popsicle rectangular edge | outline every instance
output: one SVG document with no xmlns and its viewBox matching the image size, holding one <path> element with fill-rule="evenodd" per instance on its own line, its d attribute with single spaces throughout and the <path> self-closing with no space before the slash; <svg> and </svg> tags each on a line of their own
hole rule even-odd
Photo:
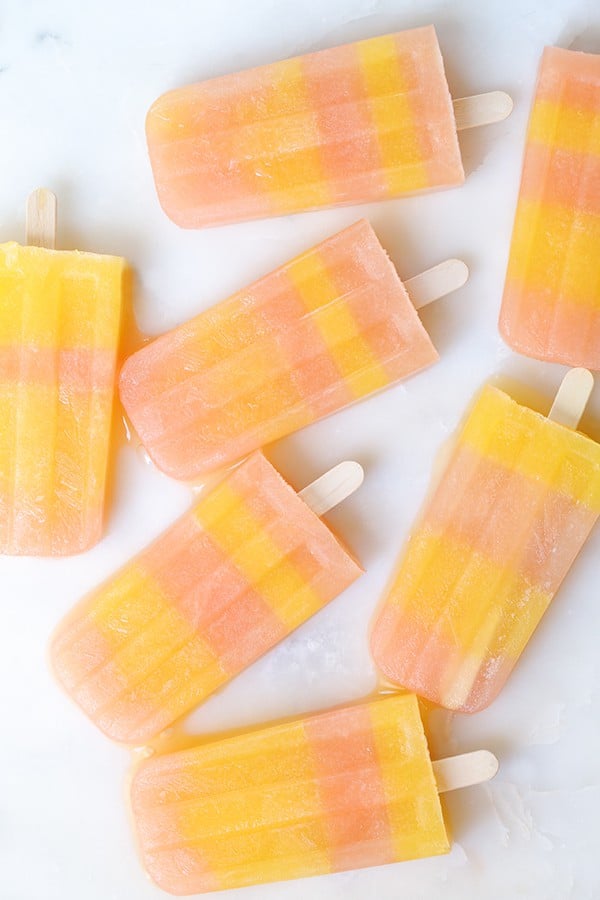
<svg viewBox="0 0 600 900">
<path fill-rule="evenodd" d="M 82 601 L 59 627 L 52 641 L 51 662 L 58 680 L 91 720 L 110 738 L 128 744 L 143 744 L 158 734 L 257 659 L 344 590 L 363 572 L 361 568 L 328 528 L 260 453 L 256 452 L 209 491 L 203 492 L 195 506 L 113 577 Z"/>
<path fill-rule="evenodd" d="M 526 355 L 549 361 L 600 370 L 600 176 L 600 55 L 547 47 L 543 53 L 527 136 L 520 189 L 516 212 L 500 318 L 500 331 L 510 346 Z"/>
<path fill-rule="evenodd" d="M 449 852 L 449 841 L 416 698 L 408 695 L 396 695 L 287 722 L 170 754 L 156 756 L 142 762 L 132 778 L 131 799 L 135 830 L 145 868 L 158 886 L 174 894 L 183 895 L 360 868 Z"/>
<path fill-rule="evenodd" d="M 344 45 L 213 79 L 168 92 L 153 104 L 145 121 L 148 147 L 159 200 L 166 214 L 181 227 L 197 228 L 336 205 L 372 201 L 461 184 L 464 178 L 453 108 L 434 26 L 428 26 Z"/>
<path fill-rule="evenodd" d="M 120 325 L 124 260 L 116 257 L 22 246 L 12 242 L 0 245 L 0 471 L 0 552 L 15 555 L 69 555 L 91 547 L 101 536 Z"/>
<path fill-rule="evenodd" d="M 495 387 L 487 386 L 476 400 L 459 435 L 444 472 L 410 538 L 391 585 L 375 617 L 371 635 L 371 650 L 375 663 L 386 678 L 442 706 L 464 712 L 475 712 L 487 706 L 498 694 L 600 514 L 600 445 L 579 432 L 573 431 L 521 405 Z"/>
<path fill-rule="evenodd" d="M 233 462 L 245 455 L 432 364 L 439 358 L 394 267 L 367 220 L 360 220 L 219 304 L 152 342 L 127 360 L 120 375 L 120 395 L 126 411 L 145 448 L 158 468 L 177 479 L 192 479 Z"/>
</svg>

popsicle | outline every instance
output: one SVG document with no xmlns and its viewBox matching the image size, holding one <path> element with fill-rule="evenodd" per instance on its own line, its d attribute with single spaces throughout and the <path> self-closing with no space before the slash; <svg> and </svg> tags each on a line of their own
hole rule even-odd
<svg viewBox="0 0 600 900">
<path fill-rule="evenodd" d="M 431 763 L 416 696 L 407 693 L 330 711 L 148 759 L 141 764 L 132 779 L 131 798 L 135 829 L 145 869 L 160 887 L 174 894 L 183 895 L 360 868 L 447 853 L 450 847 L 438 793 L 490 779 L 498 769 L 494 755 L 481 751 Z"/>
<path fill-rule="evenodd" d="M 151 739 L 258 658 L 350 585 L 363 571 L 319 517 L 355 489 L 362 480 L 362 468 L 355 462 L 342 463 L 298 495 L 258 451 L 199 499 L 196 505 L 123 569 L 81 603 L 58 629 L 51 647 L 52 668 L 65 689 L 106 736 L 123 743 L 140 744 Z"/>
<path fill-rule="evenodd" d="M 547 47 L 543 53 L 526 142 L 523 168 L 500 319 L 500 330 L 507 343 L 521 353 L 544 360 L 600 370 L 600 55 Z"/>
<path fill-rule="evenodd" d="M 0 245 L 0 490 L 0 554 L 56 556 L 78 553 L 92 546 L 101 537 L 120 321 L 124 259 L 110 256 L 54 250 L 56 199 L 48 190 L 33 193 L 28 205 L 28 247 L 12 242 Z"/>
<path fill-rule="evenodd" d="M 456 100 L 453 109 L 434 26 L 428 26 L 336 47 L 170 91 L 154 102 L 145 121 L 148 146 L 159 201 L 167 215 L 181 227 L 197 228 L 344 204 L 373 201 L 462 184 L 464 176 L 456 130 L 500 120 L 509 114 L 513 103 L 505 93 L 497 92 Z"/>
<path fill-rule="evenodd" d="M 548 419 L 517 403 L 501 390 L 488 385 L 477 398 L 457 440 L 440 481 L 427 502 L 382 605 L 375 617 L 370 646 L 375 663 L 388 680 L 411 690 L 437 704 L 461 712 L 475 712 L 487 706 L 498 694 L 597 520 L 600 509 L 600 445 L 575 429 L 594 381 L 586 369 L 576 369 L 568 373 Z"/>
<path fill-rule="evenodd" d="M 464 284 L 468 274 L 465 264 L 453 259 L 408 281 L 405 288 L 367 220 L 361 220 L 272 272 L 250 286 L 141 349 L 127 360 L 120 375 L 120 394 L 125 409 L 146 450 L 159 469 L 177 479 L 191 479 L 238 460 L 254 450 L 428 366 L 438 357 L 408 295 L 406 287 L 422 305 Z"/>
</svg>

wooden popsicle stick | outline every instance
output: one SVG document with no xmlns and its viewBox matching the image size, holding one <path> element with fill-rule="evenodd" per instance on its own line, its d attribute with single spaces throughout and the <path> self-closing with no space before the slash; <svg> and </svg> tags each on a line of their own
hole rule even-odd
<svg viewBox="0 0 600 900">
<path fill-rule="evenodd" d="M 512 98 L 506 93 L 502 91 L 489 92 L 457 99 L 453 103 L 456 126 L 458 131 L 503 121 L 509 116 L 513 108 Z"/>
<path fill-rule="evenodd" d="M 343 461 L 322 475 L 299 492 L 298 494 L 317 516 L 321 516 L 337 505 L 357 490 L 364 480 L 364 472 L 362 466 L 356 461 Z"/>
<path fill-rule="evenodd" d="M 449 259 L 403 282 L 413 304 L 417 310 L 445 296 L 449 293 L 463 286 L 469 278 L 469 269 L 463 261 L 458 259 Z"/>
<path fill-rule="evenodd" d="M 51 190 L 40 188 L 31 193 L 27 199 L 26 214 L 26 241 L 28 245 L 51 249 L 55 249 L 56 237 L 56 223 L 57 201 L 56 195 Z"/>
<path fill-rule="evenodd" d="M 439 760 L 432 762 L 438 792 L 442 793 L 486 782 L 492 779 L 497 773 L 499 766 L 498 761 L 494 754 L 486 750 L 479 750 Z"/>
<path fill-rule="evenodd" d="M 556 423 L 572 429 L 576 429 L 584 412 L 594 386 L 594 379 L 592 373 L 584 368 L 573 368 L 565 376 L 558 390 L 548 416 L 549 419 Z"/>
</svg>

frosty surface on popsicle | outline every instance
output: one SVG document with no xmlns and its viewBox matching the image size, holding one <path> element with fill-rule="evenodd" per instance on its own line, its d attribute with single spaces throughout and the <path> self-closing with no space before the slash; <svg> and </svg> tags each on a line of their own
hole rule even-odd
<svg viewBox="0 0 600 900">
<path fill-rule="evenodd" d="M 0 553 L 51 556 L 78 553 L 93 545 L 101 536 L 120 322 L 124 260 L 115 257 L 7 243 L 0 245 L 0 472 Z"/>
<path fill-rule="evenodd" d="M 469 713 L 486 707 L 499 692 L 586 539 L 600 513 L 600 444 L 517 403 L 505 393 L 488 385 L 478 397 L 460 433 L 447 466 L 412 535 L 384 603 L 376 615 L 370 642 L 373 658 L 386 678 L 440 705 Z"/>
<path fill-rule="evenodd" d="M 141 743 L 152 738 L 258 658 L 345 589 L 361 574 L 361 569 L 328 528 L 260 453 L 255 453 L 199 500 L 196 505 L 123 569 L 81 603 L 59 628 L 52 642 L 51 661 L 59 681 L 90 718 L 109 738 L 126 743 Z"/>
<path fill-rule="evenodd" d="M 600 56 L 550 47 L 544 50 L 526 142 L 523 169 L 500 320 L 500 332 L 511 347 L 529 356 L 569 365 L 600 369 Z"/>
<path fill-rule="evenodd" d="M 159 98 L 150 109 L 146 123 L 147 140 L 159 200 L 167 215 L 182 227 L 197 228 L 348 203 L 367 202 L 462 184 L 464 177 L 453 109 L 434 26 L 428 26 L 349 44 L 214 79 L 172 91 Z"/>
<path fill-rule="evenodd" d="M 121 400 L 144 446 L 159 469 L 178 479 L 190 479 L 214 470 L 432 364 L 439 358 L 395 269 L 368 222 L 363 219 L 272 272 L 254 284 L 141 349 L 126 362 L 120 376 Z M 465 275 L 447 289 L 451 290 L 465 282 Z"/>
<path fill-rule="evenodd" d="M 450 846 L 416 697 L 404 694 L 319 714 L 143 761 L 134 776 L 131 792 L 134 821 L 144 865 L 157 885 L 175 894 L 191 894 L 340 871 L 447 853 Z"/>
</svg>

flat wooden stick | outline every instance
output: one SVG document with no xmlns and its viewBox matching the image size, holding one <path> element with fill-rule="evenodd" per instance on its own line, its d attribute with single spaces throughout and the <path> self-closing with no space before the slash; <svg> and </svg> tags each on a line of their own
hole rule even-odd
<svg viewBox="0 0 600 900">
<path fill-rule="evenodd" d="M 464 285 L 469 278 L 469 269 L 463 261 L 458 259 L 449 259 L 435 266 L 404 282 L 406 288 L 413 304 L 416 309 L 420 309 L 428 304 L 433 302 Z"/>
<path fill-rule="evenodd" d="M 431 762 L 436 780 L 438 792 L 442 793 L 486 782 L 492 779 L 497 773 L 499 766 L 498 761 L 494 754 L 486 750 L 479 750 Z"/>
<path fill-rule="evenodd" d="M 361 465 L 354 461 L 344 461 L 329 470 L 299 492 L 299 495 L 317 516 L 321 516 L 341 502 L 357 490 L 364 480 L 364 472 Z"/>
<path fill-rule="evenodd" d="M 573 368 L 565 376 L 558 390 L 548 416 L 552 421 L 572 429 L 577 429 L 586 407 L 594 386 L 594 379 L 592 373 L 584 368 Z"/>
<path fill-rule="evenodd" d="M 28 245 L 41 247 L 54 250 L 56 241 L 56 223 L 57 201 L 55 194 L 46 188 L 39 188 L 31 193 L 27 199 L 26 214 L 26 240 Z"/>
<path fill-rule="evenodd" d="M 509 116 L 513 108 L 512 98 L 506 93 L 502 91 L 494 91 L 453 100 L 456 127 L 458 131 L 503 121 Z"/>
</svg>

